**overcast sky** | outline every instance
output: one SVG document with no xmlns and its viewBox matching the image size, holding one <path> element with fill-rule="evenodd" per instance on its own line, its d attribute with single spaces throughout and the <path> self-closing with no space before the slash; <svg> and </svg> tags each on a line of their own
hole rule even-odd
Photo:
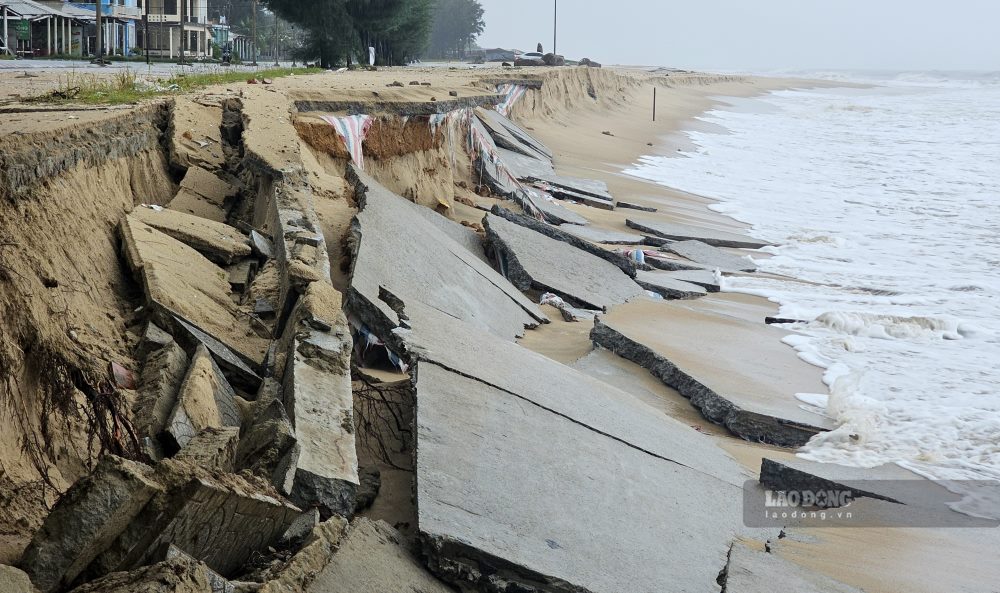
<svg viewBox="0 0 1000 593">
<path fill-rule="evenodd" d="M 615 0 L 560 0 L 558 52 L 572 59 L 587 57 L 608 64 L 661 65 L 689 68 L 737 70 L 840 69 L 946 70 L 955 69 L 1000 70 L 1000 0 Z M 542 42 L 547 53 L 552 47 L 553 0 L 480 0 L 486 11 L 486 30 L 479 45 L 534 51 L 537 43 Z"/>
</svg>

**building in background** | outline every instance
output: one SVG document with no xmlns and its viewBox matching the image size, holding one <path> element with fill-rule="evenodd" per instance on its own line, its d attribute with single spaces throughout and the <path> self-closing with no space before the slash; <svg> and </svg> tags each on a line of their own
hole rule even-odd
<svg viewBox="0 0 1000 593">
<path fill-rule="evenodd" d="M 186 39 L 185 58 L 202 59 L 212 56 L 213 26 L 209 23 L 208 16 L 207 0 L 135 0 L 142 15 L 147 13 L 145 3 L 149 3 L 148 8 L 149 22 L 148 26 L 149 36 L 149 49 L 152 56 L 172 59 L 180 56 L 183 34 Z M 138 32 L 138 47 L 144 47 L 145 27 Z M 181 1 L 184 1 L 184 23 L 181 22 Z"/>
</svg>

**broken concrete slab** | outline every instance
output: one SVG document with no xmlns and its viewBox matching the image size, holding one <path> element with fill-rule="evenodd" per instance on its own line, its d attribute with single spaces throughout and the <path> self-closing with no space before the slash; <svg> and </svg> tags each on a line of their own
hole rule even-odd
<svg viewBox="0 0 1000 593">
<path fill-rule="evenodd" d="M 555 293 L 575 305 L 593 309 L 605 309 L 609 306 L 622 303 L 642 293 L 642 288 L 610 262 L 492 214 L 487 214 L 483 223 L 487 233 L 488 245 L 498 260 L 501 271 L 519 289 Z"/>
<path fill-rule="evenodd" d="M 247 363 L 243 358 L 223 343 L 194 325 L 179 317 L 174 315 L 172 324 L 178 333 L 178 338 L 191 352 L 203 345 L 208 349 L 219 366 L 223 369 L 233 385 L 251 393 L 257 391 L 263 379 Z"/>
<path fill-rule="evenodd" d="M 816 434 L 836 427 L 831 419 L 803 410 L 795 399 L 796 393 L 824 393 L 827 389 L 820 380 L 820 372 L 800 360 L 792 349 L 782 343 L 785 332 L 711 310 L 715 303 L 709 299 L 687 302 L 658 302 L 645 299 L 638 299 L 596 319 L 591 338 L 595 343 L 645 368 L 687 398 L 708 420 L 724 426 L 740 438 L 791 447 L 801 446 Z"/>
<path fill-rule="evenodd" d="M 261 588 L 260 593 L 380 593 L 391 592 L 450 593 L 451 589 L 435 579 L 410 552 L 402 536 L 385 522 L 359 518 L 349 526 L 335 520 L 321 524 L 314 532 L 311 542 L 296 555 L 278 577 Z"/>
<path fill-rule="evenodd" d="M 595 243 L 613 245 L 642 245 L 644 237 L 640 235 L 587 226 L 561 225 L 560 230 L 590 242 Z"/>
<path fill-rule="evenodd" d="M 536 188 L 521 186 L 510 198 L 528 212 L 535 211 L 539 212 L 545 221 L 551 224 L 558 225 L 572 224 L 579 225 L 586 225 L 590 222 L 585 218 L 565 208 L 554 201 L 550 195 Z"/>
<path fill-rule="evenodd" d="M 170 120 L 169 149 L 171 163 L 176 167 L 183 168 L 201 166 L 210 169 L 221 169 L 225 164 L 225 155 L 222 147 L 220 126 L 223 116 L 221 106 L 208 106 L 200 104 L 183 97 L 176 97 L 172 109 L 172 116 Z"/>
<path fill-rule="evenodd" d="M 235 462 L 240 432 L 239 427 L 223 427 L 221 428 L 206 428 L 193 437 L 173 458 L 207 469 L 229 473 L 236 472 Z"/>
<path fill-rule="evenodd" d="M 579 228 L 567 225 L 554 226 L 527 216 L 517 214 L 495 204 L 490 212 L 509 221 L 543 234 L 553 239 L 567 243 L 575 247 L 612 263 L 630 277 L 635 278 L 636 268 L 633 261 L 620 253 L 608 250 L 580 238 L 568 230 Z"/>
<path fill-rule="evenodd" d="M 516 151 L 529 157 L 551 161 L 554 153 L 542 143 L 531 136 L 528 132 L 495 110 L 481 108 L 476 110 L 476 116 L 489 132 L 495 143 L 499 146 L 509 150 Z"/>
<path fill-rule="evenodd" d="M 310 285 L 298 304 L 286 333 L 288 348 L 284 378 L 283 401 L 300 449 L 290 498 L 304 508 L 318 508 L 325 519 L 335 514 L 348 517 L 353 514 L 355 495 L 359 482 L 354 432 L 353 401 L 350 362 L 353 343 L 349 327 L 342 309 L 341 294 L 325 282 L 317 282 Z"/>
<path fill-rule="evenodd" d="M 677 270 L 679 271 L 661 272 L 674 279 L 704 287 L 709 292 L 719 292 L 721 289 L 720 280 L 714 271 L 708 270 Z"/>
<path fill-rule="evenodd" d="M 160 459 L 158 436 L 165 430 L 170 416 L 176 405 L 177 396 L 189 368 L 189 358 L 181 347 L 172 341 L 167 346 L 156 351 L 148 356 L 141 372 L 137 398 L 133 408 L 133 425 L 139 438 L 150 438 L 153 450 L 147 451 L 151 458 Z"/>
<path fill-rule="evenodd" d="M 173 337 L 154 323 L 148 322 L 135 352 L 135 358 L 139 361 L 145 361 L 154 352 L 166 347 L 174 341 Z"/>
<path fill-rule="evenodd" d="M 212 336 L 246 361 L 259 365 L 267 348 L 268 340 L 261 338 L 252 332 L 230 297 L 230 288 L 223 271 L 192 248 L 130 216 L 126 216 L 119 227 L 127 262 L 143 288 L 148 306 L 152 309 L 154 321 L 171 331 L 179 341 L 183 336 L 177 323 L 177 318 Z M 192 344 L 181 344 L 189 349 Z"/>
<path fill-rule="evenodd" d="M 695 299 L 706 295 L 708 291 L 702 286 L 684 281 L 671 276 L 671 272 L 657 271 L 638 271 L 635 280 L 644 289 L 658 294 L 668 299 Z"/>
<path fill-rule="evenodd" d="M 287 496 L 291 494 L 300 450 L 295 434 L 295 430 L 288 416 L 283 402 L 270 395 L 262 395 L 252 404 L 251 413 L 242 431 L 237 450 L 235 463 L 237 468 L 254 473 L 271 482 L 279 492 Z"/>
<path fill-rule="evenodd" d="M 0 591 L 7 593 L 37 593 L 37 589 L 32 584 L 27 574 L 20 570 L 11 566 L 0 565 Z"/>
<path fill-rule="evenodd" d="M 559 199 L 576 201 L 592 207 L 608 210 L 613 210 L 615 203 L 605 183 L 597 181 L 556 175 L 551 161 L 534 158 L 498 147 L 496 153 L 507 169 L 520 181 L 531 183 Z"/>
<path fill-rule="evenodd" d="M 132 217 L 195 249 L 211 261 L 220 265 L 229 265 L 240 259 L 247 257 L 252 253 L 248 238 L 234 228 L 225 224 L 178 211 L 139 207 L 131 212 Z"/>
<path fill-rule="evenodd" d="M 692 225 L 677 223 L 671 223 L 648 219 L 626 219 L 626 225 L 639 231 L 670 240 L 679 241 L 696 240 L 717 247 L 727 247 L 757 249 L 770 245 L 746 235 L 710 229 Z"/>
<path fill-rule="evenodd" d="M 228 276 L 228 280 L 234 292 L 241 295 L 248 289 L 257 273 L 258 265 L 256 261 L 251 259 L 246 259 L 227 268 Z"/>
<path fill-rule="evenodd" d="M 701 241 L 691 241 L 681 241 L 665 245 L 663 249 L 711 269 L 718 269 L 724 272 L 755 272 L 758 266 L 747 256 L 736 255 L 722 250 Z"/>
<path fill-rule="evenodd" d="M 91 474 L 75 483 L 65 495 L 61 497 L 23 554 L 19 565 L 43 593 L 57 591 L 73 583 L 94 559 L 104 552 L 161 488 L 151 468 L 113 456 L 104 456 Z"/>
<path fill-rule="evenodd" d="M 171 210 L 185 213 L 221 223 L 225 222 L 232 202 L 239 191 L 238 188 L 214 174 L 200 167 L 192 166 L 187 170 L 178 193 L 166 207 Z"/>
<path fill-rule="evenodd" d="M 863 591 L 847 585 L 783 559 L 776 554 L 758 551 L 736 541 L 732 547 L 724 573 L 720 577 L 720 583 L 726 593 L 770 593 L 778 591 L 801 593 L 863 593 Z"/>
<path fill-rule="evenodd" d="M 74 589 L 72 593 L 217 593 L 213 588 L 206 566 L 194 559 L 177 557 L 170 560 L 139 568 L 131 572 L 116 572 Z"/>
<path fill-rule="evenodd" d="M 178 448 L 184 448 L 201 432 L 209 428 L 240 427 L 242 420 L 235 393 L 205 346 L 200 344 L 192 358 L 191 364 L 177 397 L 177 402 L 167 421 L 166 430 Z"/>
<path fill-rule="evenodd" d="M 657 212 L 658 208 L 639 205 L 626 202 L 618 201 L 616 205 L 620 208 L 630 209 L 648 212 Z"/>
<path fill-rule="evenodd" d="M 652 455 L 631 440 L 620 440 L 563 413 L 580 394 L 560 391 L 564 400 L 556 411 L 522 393 L 507 392 L 433 365 L 419 364 L 417 377 L 418 416 L 417 485 L 419 524 L 424 554 L 432 571 L 448 582 L 472 590 L 588 591 L 595 593 L 643 592 L 652 590 L 717 591 L 716 578 L 725 561 L 730 538 L 740 530 L 739 489 L 697 469 Z M 663 555 L 662 543 L 680 538 L 686 543 Z M 632 510 L 624 514 L 606 513 L 608 501 Z M 505 486 L 512 475 L 520 476 L 516 493 Z M 692 517 L 683 509 L 700 509 Z M 539 385 L 549 379 L 534 375 Z M 705 440 L 705 452 L 715 447 Z"/>
<path fill-rule="evenodd" d="M 717 591 L 716 577 L 724 563 L 733 536 L 742 533 L 740 503 L 746 472 L 706 436 L 638 401 L 635 397 L 527 349 L 496 338 L 423 305 L 405 307 L 408 328 L 396 331 L 416 365 L 414 376 L 417 401 L 417 522 L 428 566 L 440 577 L 466 590 L 509 590 L 623 592 L 658 590 Z M 663 555 L 662 542 L 684 538 L 685 544 Z M 624 514 L 607 514 L 608 500 L 633 510 Z M 511 475 L 519 476 L 518 489 L 507 488 Z M 679 510 L 699 508 L 695 515 Z"/>
<path fill-rule="evenodd" d="M 442 232 L 449 236 L 457 243 L 463 246 L 478 258 L 488 263 L 488 259 L 485 252 L 482 239 L 479 234 L 469 228 L 464 226 L 429 208 L 423 207 L 416 210 L 422 217 L 430 222 Z"/>
<path fill-rule="evenodd" d="M 158 463 L 156 477 L 165 490 L 155 496 L 106 551 L 96 558 L 87 571 L 88 577 L 95 578 L 112 572 L 132 570 L 153 561 L 166 544 L 173 544 L 223 576 L 230 577 L 243 566 L 252 554 L 264 550 L 279 539 L 301 512 L 298 508 L 281 499 L 264 482 L 254 482 L 242 476 L 209 471 L 174 459 L 169 459 Z"/>
<path fill-rule="evenodd" d="M 347 299 L 348 311 L 382 339 L 386 339 L 399 323 L 398 315 L 378 296 L 383 288 L 407 301 L 420 301 L 487 329 L 508 340 L 521 335 L 526 327 L 549 321 L 540 309 L 491 267 L 457 243 L 414 210 L 421 207 L 393 194 L 365 175 L 351 168 L 362 208 L 351 227 L 355 238 L 351 285 Z"/>
</svg>

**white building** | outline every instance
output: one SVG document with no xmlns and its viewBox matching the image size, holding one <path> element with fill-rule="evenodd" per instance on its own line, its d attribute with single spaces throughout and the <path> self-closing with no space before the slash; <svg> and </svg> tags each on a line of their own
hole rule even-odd
<svg viewBox="0 0 1000 593">
<path fill-rule="evenodd" d="M 171 58 L 180 57 L 182 41 L 181 34 L 182 29 L 186 39 L 184 56 L 193 59 L 210 57 L 212 33 L 208 17 L 207 0 L 135 0 L 141 12 L 146 15 L 148 1 L 148 14 L 149 46 L 151 55 Z M 140 46 L 144 46 L 145 27 L 139 31 Z M 184 22 L 181 24 L 181 13 L 184 9 Z"/>
</svg>

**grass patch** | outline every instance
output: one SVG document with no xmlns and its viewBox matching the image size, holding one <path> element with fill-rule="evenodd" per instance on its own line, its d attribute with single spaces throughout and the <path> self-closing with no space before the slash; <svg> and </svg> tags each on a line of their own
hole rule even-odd
<svg viewBox="0 0 1000 593">
<path fill-rule="evenodd" d="M 57 88 L 45 94 L 25 99 L 26 102 L 43 103 L 126 104 L 158 96 L 183 93 L 216 85 L 243 82 L 255 78 L 259 80 L 320 73 L 324 69 L 314 68 L 277 68 L 252 71 L 234 71 L 220 67 L 217 71 L 188 74 L 178 74 L 167 77 L 155 78 L 141 75 L 135 70 L 123 70 L 109 76 L 71 72 L 61 77 Z"/>
</svg>

